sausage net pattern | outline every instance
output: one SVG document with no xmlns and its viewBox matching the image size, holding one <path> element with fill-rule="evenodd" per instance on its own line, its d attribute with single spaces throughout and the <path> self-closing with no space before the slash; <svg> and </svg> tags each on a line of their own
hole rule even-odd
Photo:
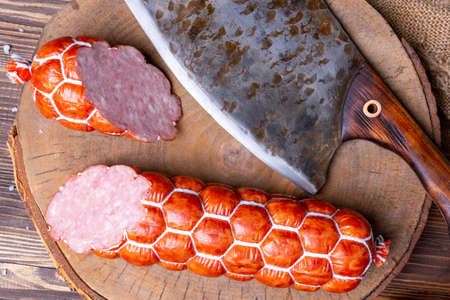
<svg viewBox="0 0 450 300">
<path fill-rule="evenodd" d="M 67 68 L 64 63 L 64 56 L 72 47 L 90 47 L 93 45 L 89 42 L 80 41 L 75 38 L 62 38 L 61 41 L 65 39 L 70 39 L 71 41 L 61 52 L 48 56 L 44 55 L 47 53 L 41 53 L 41 51 L 34 57 L 30 73 L 36 70 L 43 65 L 51 61 L 58 61 L 60 65 L 62 79 L 50 92 L 46 92 L 37 88 L 38 87 L 33 86 L 33 99 L 36 104 L 36 96 L 40 94 L 41 96 L 45 97 L 47 101 L 49 101 L 53 111 L 56 113 L 55 120 L 62 120 L 70 123 L 81 124 L 85 125 L 85 130 L 87 131 L 92 130 L 89 121 L 98 110 L 94 107 L 86 118 L 82 119 L 75 118 L 67 116 L 61 112 L 55 102 L 54 97 L 55 94 L 61 86 L 67 83 L 82 87 L 83 84 L 79 78 L 68 78 L 66 74 Z"/>
<path fill-rule="evenodd" d="M 355 288 L 367 273 L 371 264 L 377 256 L 373 242 L 372 230 L 367 222 L 359 213 L 346 209 L 337 209 L 328 203 L 312 199 L 297 201 L 292 197 L 284 195 L 269 195 L 253 188 L 241 188 L 236 190 L 228 186 L 220 184 L 205 185 L 197 179 L 189 177 L 175 177 L 170 180 L 165 176 L 154 173 L 142 173 L 153 184 L 149 200 L 141 202 L 149 211 L 149 219 L 140 224 L 148 230 L 130 230 L 124 234 L 123 241 L 119 247 L 107 250 L 93 250 L 98 255 L 111 258 L 118 256 L 133 264 L 140 265 L 150 265 L 156 262 L 167 269 L 180 270 L 187 268 L 196 273 L 207 276 L 218 276 L 223 274 L 232 279 L 244 281 L 254 278 L 263 283 L 271 286 L 284 287 L 291 286 L 302 291 L 315 291 L 320 288 L 332 292 L 346 292 Z"/>
<path fill-rule="evenodd" d="M 92 47 L 93 43 L 102 40 L 95 38 L 83 36 L 73 37 L 63 37 L 49 42 L 42 47 L 34 58 L 32 63 L 14 55 L 7 66 L 8 76 L 13 83 L 20 84 L 31 80 L 31 88 L 35 105 L 44 117 L 50 119 L 55 119 L 62 125 L 68 128 L 81 131 L 90 131 L 97 130 L 104 134 L 116 136 L 124 135 L 130 138 L 140 140 L 130 132 L 117 128 L 104 118 L 98 109 L 87 100 L 84 92 L 85 88 L 77 73 L 75 60 L 78 49 L 86 47 Z"/>
</svg>

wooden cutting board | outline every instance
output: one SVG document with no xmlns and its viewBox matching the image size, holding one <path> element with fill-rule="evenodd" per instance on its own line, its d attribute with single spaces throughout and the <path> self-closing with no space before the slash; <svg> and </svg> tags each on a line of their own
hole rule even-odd
<svg viewBox="0 0 450 300">
<path fill-rule="evenodd" d="M 392 240 L 391 253 L 386 265 L 380 268 L 371 268 L 365 280 L 351 293 L 340 295 L 328 294 L 322 291 L 311 293 L 300 292 L 290 288 L 278 289 L 267 287 L 255 281 L 241 283 L 224 278 L 206 278 L 187 271 L 178 272 L 168 271 L 158 266 L 138 267 L 127 264 L 121 259 L 109 260 L 100 258 L 92 254 L 76 255 L 62 243 L 50 240 L 43 215 L 51 197 L 69 176 L 93 164 L 128 164 L 143 170 L 151 170 L 174 175 L 189 175 L 198 177 L 207 182 L 221 182 L 237 186 L 251 186 L 278 193 L 304 194 L 301 190 L 262 163 L 236 141 L 202 109 L 169 71 L 141 29 L 123 1 L 84 0 L 72 1 L 72 5 L 63 10 L 47 25 L 39 45 L 65 35 L 93 35 L 107 40 L 112 44 L 131 44 L 146 54 L 149 61 L 162 69 L 172 81 L 174 93 L 182 98 L 183 116 L 178 125 L 179 135 L 175 141 L 144 144 L 125 138 L 107 137 L 96 132 L 90 133 L 76 132 L 64 128 L 55 121 L 42 118 L 34 107 L 28 83 L 23 89 L 16 124 L 11 133 L 9 143 L 16 173 L 17 187 L 25 201 L 32 218 L 59 270 L 79 293 L 90 298 L 130 299 L 276 299 L 371 298 L 378 294 L 399 271 L 406 261 L 425 224 L 430 203 L 418 179 L 406 163 L 393 154 L 366 141 L 350 141 L 341 146 L 330 167 L 328 183 L 317 197 L 331 202 L 336 205 L 350 207 L 363 213 L 373 226 L 374 232 Z M 414 65 L 404 47 L 381 16 L 363 0 L 328 0 L 331 6 L 361 50 L 427 132 L 434 135 L 439 134 L 434 99 L 428 100 L 429 85 L 420 83 L 420 65 Z"/>
</svg>

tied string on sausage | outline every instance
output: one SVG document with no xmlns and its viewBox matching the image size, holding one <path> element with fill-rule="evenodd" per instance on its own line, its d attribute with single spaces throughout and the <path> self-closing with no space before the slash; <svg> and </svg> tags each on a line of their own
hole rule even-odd
<svg viewBox="0 0 450 300">
<path fill-rule="evenodd" d="M 31 62 L 25 60 L 13 54 L 7 66 L 7 74 L 13 84 L 22 84 L 30 80 L 33 100 L 38 110 L 46 119 L 55 119 L 66 128 L 88 132 L 96 130 L 104 134 L 114 136 L 123 136 L 143 142 L 153 142 L 160 139 L 173 140 L 176 136 L 176 122 L 181 116 L 181 107 L 178 97 L 171 93 L 171 84 L 165 76 L 158 68 L 146 63 L 144 56 L 136 49 L 130 46 L 110 47 L 106 41 L 92 37 L 80 36 L 76 37 L 63 37 L 50 41 L 41 48 Z M 128 76 L 130 68 L 138 70 L 142 74 L 139 81 Z M 103 99 L 101 104 L 93 101 L 97 99 Z M 118 70 L 115 74 L 110 70 Z M 133 88 L 140 85 L 141 89 Z M 118 74 L 126 75 L 113 77 Z"/>
<path fill-rule="evenodd" d="M 64 126 L 71 129 L 86 131 L 92 131 L 97 128 L 105 134 L 114 135 L 122 134 L 121 130 L 109 124 L 101 115 L 95 107 L 88 102 L 84 95 L 84 90 L 83 85 L 75 69 L 75 59 L 77 51 L 83 47 L 91 47 L 93 43 L 101 40 L 88 37 L 78 37 L 76 38 L 65 37 L 51 41 L 42 47 L 34 58 L 31 63 L 17 56 L 13 56 L 7 67 L 7 74 L 11 81 L 17 84 L 21 84 L 31 80 L 32 88 L 33 100 L 43 116 L 49 119 L 56 119 Z"/>
<path fill-rule="evenodd" d="M 246 281 L 254 278 L 267 285 L 277 287 L 291 287 L 304 291 L 315 291 L 321 288 L 326 291 L 339 293 L 353 290 L 367 273 L 372 263 L 379 265 L 385 262 L 389 249 L 389 242 L 378 238 L 375 247 L 370 224 L 358 213 L 349 209 L 338 209 L 329 203 L 312 199 L 301 200 L 285 195 L 271 195 L 253 188 L 234 188 L 221 184 L 205 184 L 199 180 L 191 177 L 177 176 L 170 179 L 162 174 L 145 172 L 140 175 L 150 182 L 150 195 L 139 202 L 146 208 L 146 217 L 126 230 L 115 246 L 107 249 L 92 249 L 97 255 L 109 258 L 120 257 L 133 265 L 146 266 L 157 263 L 168 270 L 182 270 L 186 268 L 195 273 L 211 277 L 223 275 L 236 280 Z"/>
</svg>

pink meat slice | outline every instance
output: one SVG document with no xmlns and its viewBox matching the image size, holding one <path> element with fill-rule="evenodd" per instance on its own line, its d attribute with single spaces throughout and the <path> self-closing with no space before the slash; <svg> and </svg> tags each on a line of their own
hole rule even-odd
<svg viewBox="0 0 450 300">
<path fill-rule="evenodd" d="M 122 46 L 111 48 L 108 43 L 103 41 L 94 43 L 92 47 L 85 47 L 78 50 L 76 61 L 77 71 L 85 87 L 85 94 L 88 100 L 99 109 L 101 113 L 110 123 L 123 130 L 128 130 L 134 136 L 145 142 L 150 142 L 160 139 L 173 140 L 176 136 L 175 122 L 181 117 L 181 108 L 179 98 L 171 93 L 171 84 L 161 71 L 151 64 L 147 64 L 143 55 L 136 48 L 129 46 Z"/>
<path fill-rule="evenodd" d="M 148 180 L 136 173 L 134 169 L 120 165 L 109 167 L 102 165 L 98 165 L 89 168 L 77 175 L 71 177 L 60 191 L 55 194 L 46 211 L 46 220 L 50 228 L 50 234 L 54 240 L 64 240 L 75 253 L 85 253 L 92 249 L 108 249 L 119 244 L 126 229 L 133 227 L 145 217 L 147 211 L 140 202 L 147 198 L 151 184 Z"/>
</svg>

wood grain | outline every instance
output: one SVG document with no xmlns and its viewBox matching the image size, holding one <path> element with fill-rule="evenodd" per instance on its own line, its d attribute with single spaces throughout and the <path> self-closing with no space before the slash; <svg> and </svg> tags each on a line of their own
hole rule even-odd
<svg viewBox="0 0 450 300">
<path fill-rule="evenodd" d="M 24 289 L 45 290 L 50 289 L 59 292 L 67 292 L 67 287 L 62 280 L 61 276 L 51 268 L 36 267 L 11 263 L 0 263 L 1 276 L 2 280 L 0 283 L 0 289 Z"/>
<path fill-rule="evenodd" d="M 86 284 L 74 271 L 69 264 L 61 250 L 47 233 L 47 225 L 43 217 L 41 210 L 35 201 L 28 201 L 30 197 L 31 193 L 26 173 L 24 171 L 25 169 L 23 160 L 18 158 L 23 156 L 19 140 L 14 126 L 12 131 L 9 136 L 8 141 L 8 147 L 12 157 L 16 186 L 21 196 L 25 201 L 25 205 L 34 225 L 41 237 L 47 251 L 52 254 L 50 256 L 60 273 L 67 281 L 70 287 L 76 290 L 78 293 L 86 298 L 95 299 L 101 299 L 102 297 L 98 293 L 91 289 Z"/>
<path fill-rule="evenodd" d="M 430 196 L 440 209 L 450 229 L 450 168 L 447 160 L 434 143 L 422 130 L 396 98 L 392 92 L 375 72 L 367 63 L 363 63 L 353 78 L 348 89 L 344 105 L 342 139 L 344 141 L 355 139 L 366 139 L 374 142 L 400 155 L 415 171 Z M 371 103 L 373 112 L 368 109 L 364 110 L 365 105 Z"/>
<path fill-rule="evenodd" d="M 207 278 L 202 278 L 188 272 L 178 274 L 155 267 L 141 268 L 130 266 L 119 260 L 107 261 L 91 255 L 83 256 L 75 255 L 62 243 L 54 243 L 49 239 L 42 215 L 54 191 L 72 174 L 95 163 L 120 163 L 131 164 L 145 170 L 154 170 L 171 174 L 185 174 L 197 176 L 204 180 L 259 187 L 273 192 L 300 193 L 292 184 L 262 164 L 232 138 L 209 117 L 180 85 L 164 64 L 131 16 L 121 1 L 111 1 L 106 5 L 101 1 L 80 2 L 79 10 L 65 10 L 48 25 L 42 37 L 40 44 L 63 35 L 94 35 L 114 43 L 134 45 L 150 57 L 152 62 L 166 72 L 173 84 L 173 90 L 182 99 L 184 115 L 179 124 L 180 134 L 175 142 L 167 143 L 144 144 L 124 139 L 112 139 L 96 133 L 81 133 L 68 130 L 40 117 L 32 103 L 29 89 L 24 89 L 17 119 L 17 136 L 12 137 L 18 147 L 17 161 L 24 164 L 16 168 L 24 197 L 39 230 L 57 265 L 79 292 L 96 298 L 96 293 L 108 298 L 146 297 L 150 295 L 170 299 L 191 295 L 191 299 L 204 293 L 207 297 L 234 297 L 243 298 L 262 297 L 270 294 L 272 298 L 303 297 L 307 295 L 287 289 L 282 290 L 266 288 L 253 281 L 244 284 L 221 278 L 214 280 L 215 289 L 204 288 L 212 285 Z M 352 207 L 360 211 L 370 219 L 375 231 L 383 233 L 396 242 L 392 248 L 388 265 L 380 269 L 374 269 L 369 277 L 349 296 L 359 298 L 370 297 L 377 294 L 406 261 L 426 218 L 429 204 L 416 178 L 404 162 L 393 154 L 365 142 L 359 141 L 343 145 L 339 150 L 331 166 L 328 182 L 319 196 L 339 205 Z M 405 78 L 410 71 L 412 79 L 397 84 L 419 92 L 404 102 L 411 106 L 415 101 L 424 102 L 414 78 L 416 74 L 400 42 L 397 40 L 396 52 L 382 50 L 379 54 L 392 63 L 383 66 L 388 67 L 402 61 L 405 69 L 399 76 Z M 425 112 L 417 116 L 430 128 L 429 115 Z M 307 296 L 319 299 L 326 295 L 321 291 Z M 408 218 L 403 217 L 406 207 Z M 374 53 L 367 54 L 369 60 Z M 378 26 L 386 25 L 373 22 Z M 387 35 L 387 44 L 391 36 Z"/>
<path fill-rule="evenodd" d="M 386 296 L 409 297 L 420 299 L 429 298 L 445 298 L 449 293 L 449 241 L 445 238 L 446 232 L 445 227 L 436 209 L 432 208 L 428 222 L 423 234 L 417 245 L 415 250 L 404 270 L 388 287 L 382 294 Z M 49 15 L 44 16 L 39 9 L 33 8 L 33 14 L 22 11 L 23 5 L 33 3 L 33 1 L 0 1 L 0 43 L 13 45 L 12 50 L 29 59 L 31 58 L 43 26 L 48 20 Z M 30 220 L 24 217 L 26 214 L 23 203 L 19 198 L 16 191 L 8 191 L 13 179 L 12 168 L 5 144 L 0 144 L 0 205 L 7 208 L 1 216 L 0 221 L 0 235 L 7 241 L 14 241 L 17 234 L 26 236 L 30 240 L 39 243 L 39 239 Z M 17 106 L 17 101 L 21 89 L 8 83 L 4 75 L 0 78 L 0 133 L 3 142 L 14 118 L 14 113 L 10 110 Z M 25 287 L 7 291 L 0 290 L 2 297 L 13 299 L 24 297 L 59 299 L 70 297 L 64 292 L 55 292 L 51 289 L 36 291 Z M 34 257 L 20 248 L 21 242 L 16 245 L 8 245 L 16 253 L 10 258 L 2 256 L 2 261 L 10 259 L 16 264 L 27 264 L 52 266 L 51 259 L 47 258 L 34 261 Z M 47 5 L 53 9 L 49 14 L 56 12 L 62 6 L 64 1 L 40 1 L 41 5 Z M 7 61 L 8 56 L 0 52 L 0 62 L 3 67 Z M 42 245 L 37 251 L 46 254 L 45 249 Z M 18 282 L 31 279 L 18 278 Z M 24 33 L 19 32 L 18 28 L 24 29 Z M 7 17 L 3 12 L 7 11 Z M 19 260 L 16 255 L 21 256 Z M 27 225 L 30 230 L 26 229 Z M 3 10 L 4 6 L 7 10 Z"/>
</svg>

